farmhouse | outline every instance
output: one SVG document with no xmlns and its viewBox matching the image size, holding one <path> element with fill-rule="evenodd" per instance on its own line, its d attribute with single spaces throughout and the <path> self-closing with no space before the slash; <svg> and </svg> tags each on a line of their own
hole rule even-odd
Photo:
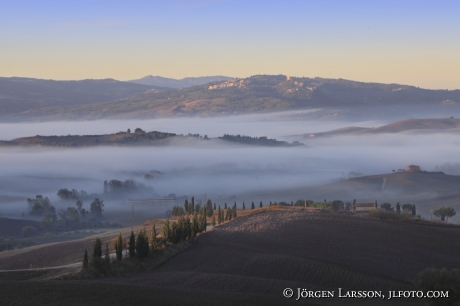
<svg viewBox="0 0 460 306">
<path fill-rule="evenodd" d="M 406 172 L 420 172 L 421 170 L 419 166 L 415 165 L 412 165 L 412 164 L 408 166 L 406 170 Z"/>
<path fill-rule="evenodd" d="M 368 212 L 369 211 L 378 209 L 378 205 L 377 201 L 373 202 L 357 202 L 355 199 L 353 202 L 353 206 L 351 207 L 351 211 L 354 213 Z"/>
</svg>

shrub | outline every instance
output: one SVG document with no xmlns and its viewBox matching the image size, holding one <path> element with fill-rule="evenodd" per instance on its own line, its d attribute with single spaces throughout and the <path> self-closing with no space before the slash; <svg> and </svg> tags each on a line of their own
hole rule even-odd
<svg viewBox="0 0 460 306">
<path fill-rule="evenodd" d="M 36 234 L 37 230 L 34 226 L 24 226 L 22 229 L 22 236 L 27 237 L 32 236 Z"/>
</svg>

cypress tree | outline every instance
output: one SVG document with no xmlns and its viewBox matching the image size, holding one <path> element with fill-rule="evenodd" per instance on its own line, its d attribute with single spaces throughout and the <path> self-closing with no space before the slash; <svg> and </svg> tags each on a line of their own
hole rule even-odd
<svg viewBox="0 0 460 306">
<path fill-rule="evenodd" d="M 233 210 L 233 218 L 236 218 L 237 216 L 237 211 L 235 207 Z"/>
<path fill-rule="evenodd" d="M 227 204 L 225 202 L 224 207 L 224 209 L 227 209 Z"/>
<path fill-rule="evenodd" d="M 191 225 L 190 216 L 187 216 L 186 219 L 185 227 L 186 229 L 186 237 L 187 239 L 191 238 Z"/>
<path fill-rule="evenodd" d="M 213 211 L 213 207 L 212 202 L 211 200 L 208 200 L 205 207 L 206 207 L 206 216 L 208 217 L 212 217 L 214 213 Z"/>
<path fill-rule="evenodd" d="M 221 210 L 221 223 L 224 223 L 225 221 L 224 214 L 224 210 Z"/>
<path fill-rule="evenodd" d="M 136 251 L 137 254 L 139 258 L 144 258 L 148 256 L 149 250 L 148 240 L 145 228 L 140 231 L 139 232 L 137 236 Z"/>
<path fill-rule="evenodd" d="M 198 234 L 199 230 L 198 225 L 198 217 L 196 213 L 194 213 L 192 220 L 192 237 L 194 237 Z"/>
<path fill-rule="evenodd" d="M 216 210 L 216 203 L 214 203 L 214 210 Z"/>
<path fill-rule="evenodd" d="M 92 263 L 93 267 L 99 270 L 102 268 L 102 258 L 101 260 L 102 254 L 102 244 L 100 239 L 98 238 L 96 238 L 95 242 L 94 242 L 92 258 Z"/>
<path fill-rule="evenodd" d="M 166 219 L 165 224 L 164 222 L 162 233 L 163 239 L 166 245 L 169 240 L 169 237 L 171 233 L 169 219 Z M 192 200 L 193 202 L 193 197 Z"/>
<path fill-rule="evenodd" d="M 401 211 L 401 206 L 399 202 L 397 202 L 396 207 L 396 211 L 399 215 Z"/>
<path fill-rule="evenodd" d="M 121 233 L 122 232 L 120 232 L 117 238 L 115 245 L 116 256 L 118 261 L 121 261 L 122 259 L 123 243 L 123 239 Z"/>
<path fill-rule="evenodd" d="M 243 201 L 242 209 L 245 210 L 245 203 Z"/>
<path fill-rule="evenodd" d="M 129 254 L 130 258 L 133 258 L 135 255 L 135 236 L 133 231 L 132 230 L 129 240 L 129 245 L 128 250 L 129 248 Z"/>
<path fill-rule="evenodd" d="M 263 206 L 262 201 L 260 201 L 260 208 L 264 207 Z"/>
<path fill-rule="evenodd" d="M 104 265 L 105 269 L 109 269 L 110 267 L 110 255 L 109 250 L 108 243 L 106 243 L 106 246 L 104 254 Z"/>
<path fill-rule="evenodd" d="M 157 241 L 156 237 L 157 235 L 156 231 L 155 222 L 152 227 L 152 230 L 150 238 L 150 247 L 152 251 L 156 250 L 157 246 Z"/>
<path fill-rule="evenodd" d="M 195 210 L 194 196 L 193 198 L 192 196 L 191 200 L 192 206 L 191 204 L 192 208 L 191 206 L 191 213 L 190 211 L 191 215 Z"/>
<path fill-rule="evenodd" d="M 222 220 L 221 219 L 221 209 L 219 205 L 218 210 L 217 224 L 220 225 Z"/>
<path fill-rule="evenodd" d="M 172 223 L 172 224 L 170 228 L 170 233 L 168 239 L 171 244 L 175 244 L 177 241 L 177 223 Z"/>
<path fill-rule="evenodd" d="M 416 208 L 414 203 L 412 206 L 412 216 L 416 216 Z"/>
<path fill-rule="evenodd" d="M 255 209 L 254 202 L 252 202 L 251 208 L 252 210 Z"/>
<path fill-rule="evenodd" d="M 102 256 L 102 244 L 100 239 L 98 238 L 97 237 L 94 243 L 93 252 L 93 259 L 98 258 L 99 260 Z"/>
<path fill-rule="evenodd" d="M 189 212 L 189 206 L 187 198 L 184 203 L 184 209 L 186 213 Z"/>
<path fill-rule="evenodd" d="M 202 230 L 200 231 L 206 231 L 207 219 L 206 220 L 207 215 L 207 211 L 206 207 L 203 208 L 202 219 Z"/>
<path fill-rule="evenodd" d="M 83 269 L 87 269 L 88 265 L 88 253 L 86 247 L 85 249 L 83 261 Z"/>
<path fill-rule="evenodd" d="M 182 217 L 180 221 L 181 221 L 181 240 L 184 241 L 186 240 L 188 236 L 187 235 L 187 226 L 186 217 Z"/>
<path fill-rule="evenodd" d="M 212 226 L 215 227 L 216 225 L 216 220 L 215 216 L 213 216 L 212 221 Z"/>
</svg>

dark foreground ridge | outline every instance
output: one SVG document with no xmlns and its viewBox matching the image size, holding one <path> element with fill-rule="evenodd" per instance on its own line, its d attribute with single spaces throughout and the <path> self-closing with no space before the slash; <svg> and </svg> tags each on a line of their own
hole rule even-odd
<svg viewBox="0 0 460 306">
<path fill-rule="evenodd" d="M 306 212 L 299 208 L 269 207 L 246 217 L 240 217 L 198 237 L 191 247 L 175 256 L 159 267 L 146 272 L 97 280 L 24 282 L 2 281 L 0 288 L 3 300 L 13 300 L 25 305 L 32 296 L 35 303 L 57 304 L 61 303 L 94 305 L 109 304 L 114 305 L 151 303 L 165 305 L 215 305 L 217 300 L 219 305 L 281 305 L 299 303 L 293 299 L 287 299 L 282 296 L 284 288 L 334 291 L 337 297 L 339 287 L 345 290 L 378 290 L 387 295 L 389 290 L 415 290 L 414 282 L 420 272 L 429 267 L 450 268 L 460 267 L 459 246 L 460 228 L 453 226 L 434 226 L 424 221 L 392 221 L 345 215 L 317 210 Z M 310 305 L 423 305 L 425 300 L 411 299 L 395 299 L 390 301 L 381 299 L 340 299 L 336 298 L 308 299 Z"/>
</svg>

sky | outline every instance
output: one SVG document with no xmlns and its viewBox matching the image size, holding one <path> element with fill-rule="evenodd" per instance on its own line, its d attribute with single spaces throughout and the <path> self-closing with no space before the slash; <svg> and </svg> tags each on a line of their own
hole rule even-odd
<svg viewBox="0 0 460 306">
<path fill-rule="evenodd" d="M 357 1 L 329 0 L 277 1 L 205 0 L 137 1 L 97 0 L 85 1 L 20 0 L 12 1 L 0 0 L 0 76 L 7 77 L 15 76 L 63 80 L 111 78 L 122 80 L 136 79 L 148 75 L 156 75 L 174 78 L 215 75 L 246 77 L 257 74 L 281 74 L 310 77 L 341 78 L 367 82 L 398 83 L 434 89 L 460 89 L 460 1 Z"/>
</svg>

